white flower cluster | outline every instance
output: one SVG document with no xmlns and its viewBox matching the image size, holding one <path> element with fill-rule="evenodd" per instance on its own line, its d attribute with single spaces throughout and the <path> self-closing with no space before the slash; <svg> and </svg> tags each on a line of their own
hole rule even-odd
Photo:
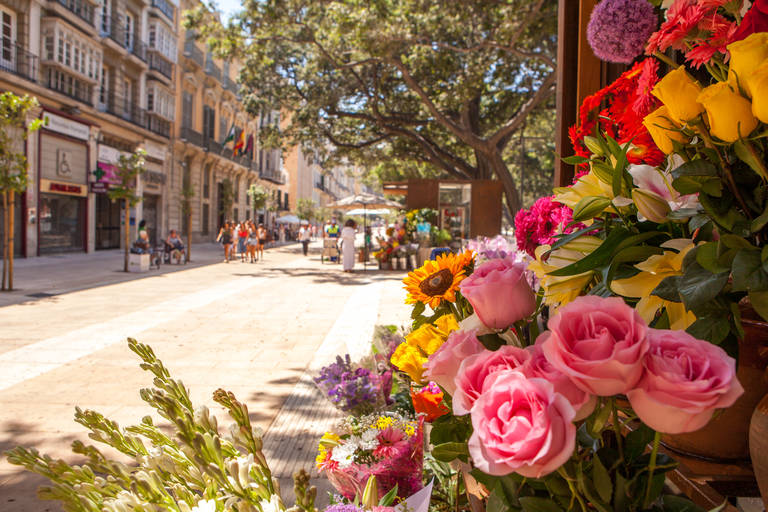
<svg viewBox="0 0 768 512">
<path fill-rule="evenodd" d="M 344 439 L 343 443 L 334 448 L 330 459 L 336 462 L 343 468 L 348 467 L 355 461 L 354 457 L 358 450 L 363 451 L 370 451 L 375 449 L 378 445 L 377 437 L 378 431 L 374 429 L 362 431 L 362 435 L 352 435 L 348 438 Z"/>
</svg>

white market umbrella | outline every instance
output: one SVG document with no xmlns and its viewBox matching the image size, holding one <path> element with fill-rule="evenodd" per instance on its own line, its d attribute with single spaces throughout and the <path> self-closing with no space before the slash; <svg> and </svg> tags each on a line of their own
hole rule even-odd
<svg viewBox="0 0 768 512">
<path fill-rule="evenodd" d="M 363 213 L 364 233 L 367 227 L 367 209 L 379 209 L 402 208 L 401 204 L 377 195 L 365 193 L 348 196 L 326 206 L 331 208 L 340 210 L 353 211 L 362 206 Z M 367 258 L 364 258 L 364 271 L 366 270 L 367 262 Z M 367 251 L 367 247 L 363 248 Z"/>
<path fill-rule="evenodd" d="M 389 213 L 391 209 L 385 208 L 373 209 L 357 208 L 356 209 L 347 211 L 347 215 L 352 216 L 360 216 L 364 215 L 371 216 L 384 215 Z"/>
<path fill-rule="evenodd" d="M 278 218 L 276 220 L 277 223 L 286 224 L 297 224 L 301 221 L 300 220 L 297 216 L 292 214 L 288 214 Z"/>
</svg>

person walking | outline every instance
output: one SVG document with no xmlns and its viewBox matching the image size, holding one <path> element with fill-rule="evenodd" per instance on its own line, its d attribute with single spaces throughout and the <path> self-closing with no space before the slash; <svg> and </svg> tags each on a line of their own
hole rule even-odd
<svg viewBox="0 0 768 512">
<path fill-rule="evenodd" d="M 299 230 L 299 240 L 302 245 L 303 255 L 306 256 L 308 255 L 308 246 L 310 242 L 311 236 L 311 231 L 309 226 L 304 226 L 302 225 Z"/>
<path fill-rule="evenodd" d="M 217 241 L 221 243 L 224 249 L 224 262 L 228 264 L 230 257 L 230 252 L 232 247 L 233 237 L 232 232 L 232 228 L 229 222 L 225 221 L 221 228 L 217 237 Z"/>
<path fill-rule="evenodd" d="M 344 228 L 341 231 L 342 252 L 343 272 L 353 272 L 355 261 L 355 242 L 356 232 L 354 220 L 350 219 L 346 221 Z"/>
<path fill-rule="evenodd" d="M 264 246 L 266 245 L 267 241 L 268 234 L 266 229 L 263 224 L 259 224 L 257 231 L 258 245 L 257 249 L 259 256 L 259 258 L 262 262 L 264 259 Z"/>
<path fill-rule="evenodd" d="M 238 251 L 240 254 L 241 262 L 246 262 L 246 253 L 247 239 L 249 234 L 247 226 L 245 222 L 240 223 L 237 231 L 238 243 Z"/>
<path fill-rule="evenodd" d="M 248 254 L 249 259 L 251 263 L 255 263 L 257 258 L 256 259 L 256 254 L 259 243 L 258 238 L 256 227 L 252 221 L 248 221 L 248 237 L 246 247 Z"/>
</svg>

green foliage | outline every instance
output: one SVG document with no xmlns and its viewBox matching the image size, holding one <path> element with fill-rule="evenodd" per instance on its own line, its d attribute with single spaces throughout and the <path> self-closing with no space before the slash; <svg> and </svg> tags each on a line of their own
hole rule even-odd
<svg viewBox="0 0 768 512">
<path fill-rule="evenodd" d="M 29 112 L 38 106 L 37 99 L 26 95 L 20 97 L 10 92 L 2 92 L 0 96 L 0 192 L 13 191 L 17 193 L 23 192 L 26 188 L 28 179 L 27 172 L 27 162 L 23 146 L 20 142 L 25 139 L 28 133 L 37 130 L 41 125 L 41 120 L 35 120 L 25 127 L 27 116 Z"/>
<path fill-rule="evenodd" d="M 265 132 L 270 144 L 302 145 L 325 163 L 352 161 L 373 169 L 379 177 L 444 175 L 465 179 L 499 178 L 503 183 L 508 205 L 515 211 L 520 200 L 508 165 L 516 156 L 504 153 L 530 115 L 550 97 L 553 90 L 556 46 L 556 2 L 540 0 L 532 2 L 526 0 L 459 2 L 412 0 L 357 2 L 346 0 L 319 3 L 308 0 L 245 2 L 243 11 L 225 27 L 215 22 L 217 15 L 204 5 L 187 13 L 185 25 L 194 28 L 219 56 L 238 59 L 244 63 L 239 78 L 248 93 L 243 100 L 250 113 L 271 109 L 291 112 L 290 120 L 282 130 Z M 535 170 L 526 164 L 524 174 L 534 176 Z M 532 147 L 526 158 L 532 158 L 537 149 Z"/>
<path fill-rule="evenodd" d="M 312 199 L 301 198 L 297 200 L 296 214 L 300 219 L 313 220 L 317 218 L 317 209 L 316 204 Z"/>
<path fill-rule="evenodd" d="M 233 183 L 229 178 L 225 178 L 222 182 L 221 193 L 219 205 L 219 214 L 227 218 L 231 215 L 233 203 L 234 203 L 234 196 Z"/>
<path fill-rule="evenodd" d="M 145 162 L 146 152 L 140 149 L 132 154 L 126 156 L 122 154 L 119 157 L 116 174 L 119 182 L 108 189 L 107 194 L 112 201 L 119 200 L 125 201 L 125 204 L 131 207 L 136 205 L 141 201 L 141 197 L 136 193 L 138 178 L 146 171 Z"/>
<path fill-rule="evenodd" d="M 172 379 L 169 372 L 150 347 L 129 339 L 127 346 L 142 359 L 141 368 L 152 374 L 154 387 L 140 390 L 141 398 L 172 424 L 172 433 L 156 425 L 150 416 L 145 416 L 139 424 L 124 428 L 95 411 L 76 409 L 75 421 L 89 429 L 91 439 L 111 447 L 131 459 L 131 464 L 111 459 L 96 447 L 76 441 L 71 445 L 74 452 L 87 460 L 80 465 L 74 465 L 40 454 L 37 450 L 18 447 L 6 452 L 8 461 L 48 478 L 51 484 L 40 488 L 39 496 L 43 499 L 60 501 L 66 512 L 111 512 L 163 510 L 186 512 L 206 500 L 215 502 L 215 510 L 249 510 L 263 512 L 285 509 L 262 451 L 262 433 L 250 423 L 247 407 L 231 394 L 219 388 L 212 398 L 226 410 L 233 422 L 227 434 L 220 434 L 217 420 L 205 406 L 194 408 L 186 388 L 181 381 Z M 295 476 L 296 510 L 314 511 L 315 488 L 310 486 L 308 475 L 303 471 Z"/>
<path fill-rule="evenodd" d="M 260 209 L 264 208 L 268 197 L 268 192 L 262 186 L 254 184 L 255 185 L 251 185 L 247 192 L 251 202 L 251 207 L 254 212 Z"/>
</svg>

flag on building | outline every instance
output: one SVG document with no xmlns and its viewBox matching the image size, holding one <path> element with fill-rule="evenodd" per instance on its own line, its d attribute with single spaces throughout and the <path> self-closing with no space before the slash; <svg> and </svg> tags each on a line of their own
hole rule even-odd
<svg viewBox="0 0 768 512">
<path fill-rule="evenodd" d="M 223 146 L 227 146 L 225 145 L 234 140 L 235 136 L 235 127 L 234 120 L 229 131 L 226 137 L 222 143 Z"/>
<path fill-rule="evenodd" d="M 238 137 L 233 150 L 234 155 L 242 154 L 245 146 L 246 137 L 245 136 L 245 130 L 242 130 L 240 133 L 239 137 Z M 240 153 L 237 152 L 240 151 Z"/>
<path fill-rule="evenodd" d="M 247 141 L 243 154 L 250 154 L 253 148 L 254 140 L 254 135 L 250 134 L 248 137 Z"/>
</svg>

